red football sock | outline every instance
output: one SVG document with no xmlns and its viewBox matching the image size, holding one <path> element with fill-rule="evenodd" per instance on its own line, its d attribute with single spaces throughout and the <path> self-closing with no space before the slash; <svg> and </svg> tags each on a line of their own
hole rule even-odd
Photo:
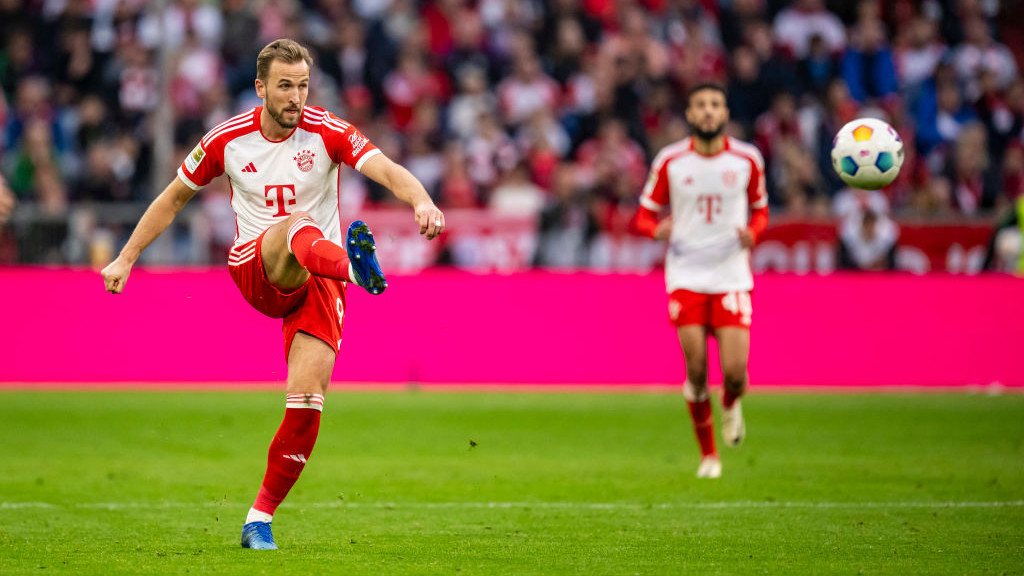
<svg viewBox="0 0 1024 576">
<path fill-rule="evenodd" d="M 253 508 L 257 511 L 272 515 L 295 483 L 307 462 L 317 438 L 323 401 L 323 394 L 288 394 L 284 419 L 269 448 L 267 470 Z"/>
<path fill-rule="evenodd" d="M 694 428 L 701 452 L 702 456 L 714 455 L 717 454 L 714 438 L 713 421 L 713 416 L 710 398 L 706 398 L 699 401 L 693 401 L 687 400 L 687 405 L 693 422 Z"/>
<path fill-rule="evenodd" d="M 295 256 L 300 265 L 314 275 L 346 281 L 351 281 L 349 274 L 349 260 L 345 248 L 327 240 L 312 219 L 306 218 L 300 218 L 293 223 L 289 230 L 287 238 L 289 249 Z"/>
</svg>

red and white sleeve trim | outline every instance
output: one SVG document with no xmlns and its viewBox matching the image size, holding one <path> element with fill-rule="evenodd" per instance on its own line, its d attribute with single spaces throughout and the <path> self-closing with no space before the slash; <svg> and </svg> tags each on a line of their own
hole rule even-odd
<svg viewBox="0 0 1024 576">
<path fill-rule="evenodd" d="M 361 169 L 367 160 L 377 155 L 383 153 L 378 149 L 374 149 L 364 153 L 354 166 L 356 170 L 361 172 Z"/>
<path fill-rule="evenodd" d="M 322 394 L 290 393 L 286 395 L 286 408 L 313 409 L 319 411 L 323 411 L 324 397 Z"/>
</svg>

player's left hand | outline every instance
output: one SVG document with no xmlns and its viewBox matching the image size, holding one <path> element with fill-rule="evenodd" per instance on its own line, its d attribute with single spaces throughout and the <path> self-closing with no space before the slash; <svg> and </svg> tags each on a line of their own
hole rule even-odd
<svg viewBox="0 0 1024 576">
<path fill-rule="evenodd" d="M 428 239 L 433 239 L 442 233 L 445 228 L 445 218 L 443 212 L 432 202 L 425 202 L 415 207 L 415 218 L 420 230 L 420 234 L 425 234 Z"/>
<path fill-rule="evenodd" d="M 753 246 L 754 242 L 753 234 L 749 228 L 739 227 L 738 226 L 737 231 L 738 235 L 741 246 L 748 249 Z"/>
</svg>

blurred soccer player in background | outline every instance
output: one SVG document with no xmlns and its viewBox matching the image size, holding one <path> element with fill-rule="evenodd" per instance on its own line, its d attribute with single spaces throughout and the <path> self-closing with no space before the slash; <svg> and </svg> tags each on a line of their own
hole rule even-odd
<svg viewBox="0 0 1024 576">
<path fill-rule="evenodd" d="M 343 327 L 346 282 L 353 282 L 376 295 L 388 286 L 376 259 L 373 238 L 366 224 L 356 220 L 342 236 L 338 171 L 344 163 L 392 191 L 396 197 L 412 206 L 419 231 L 431 240 L 445 229 L 445 218 L 413 174 L 384 156 L 358 129 L 323 109 L 306 105 L 312 60 L 307 49 L 292 40 L 282 39 L 270 43 L 258 54 L 255 87 L 264 104 L 228 120 L 207 133 L 179 167 L 176 177 L 148 207 L 119 256 L 101 272 L 107 291 L 117 294 L 124 289 L 131 269 L 145 248 L 169 226 L 177 214 L 199 189 L 221 174 L 228 174 L 238 235 L 229 253 L 229 272 L 244 297 L 255 309 L 268 316 L 283 319 L 284 349 L 288 368 L 285 417 L 270 445 L 266 474 L 242 531 L 243 548 L 276 549 L 271 529 L 272 516 L 303 470 L 317 438 L 323 402 L 338 352 Z"/>
<path fill-rule="evenodd" d="M 721 477 L 721 462 L 715 445 L 713 416 L 707 379 L 707 339 L 713 335 L 718 342 L 724 380 L 722 433 L 725 444 L 736 447 L 743 441 L 746 430 L 739 399 L 747 389 L 753 280 L 749 262 L 750 250 L 769 222 L 763 157 L 755 146 L 727 137 L 723 132 L 729 118 L 724 88 L 714 84 L 700 84 L 689 92 L 686 115 L 692 136 L 663 148 L 655 157 L 633 223 L 634 232 L 669 241 L 665 267 L 670 321 L 676 326 L 685 361 L 687 377 L 683 389 L 702 455 L 696 476 L 703 478 Z M 669 209 L 669 216 L 659 221 L 659 212 Z"/>
</svg>

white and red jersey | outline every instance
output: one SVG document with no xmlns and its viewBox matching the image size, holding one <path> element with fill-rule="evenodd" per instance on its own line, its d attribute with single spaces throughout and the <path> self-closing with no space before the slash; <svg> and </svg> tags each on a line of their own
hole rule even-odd
<svg viewBox="0 0 1024 576">
<path fill-rule="evenodd" d="M 749 251 L 741 246 L 736 228 L 748 227 L 750 211 L 767 207 L 763 158 L 755 146 L 727 137 L 720 153 L 708 156 L 695 152 L 692 138 L 687 138 L 662 149 L 655 159 L 641 197 L 641 206 L 655 212 L 671 207 L 672 226 L 665 273 L 668 293 L 681 289 L 710 294 L 752 290 L 754 284 L 749 263 Z"/>
<path fill-rule="evenodd" d="M 263 231 L 298 211 L 306 211 L 312 216 L 328 239 L 341 244 L 339 168 L 342 163 L 360 170 L 365 161 L 380 152 L 358 129 L 321 108 L 306 105 L 298 126 L 284 140 L 274 141 L 266 138 L 260 130 L 261 106 L 225 121 L 206 134 L 178 168 L 178 178 L 196 191 L 223 173 L 228 176 L 231 190 L 231 204 L 236 216 L 236 239 L 229 253 L 229 265 L 238 265 L 255 257 L 255 241 Z"/>
</svg>

